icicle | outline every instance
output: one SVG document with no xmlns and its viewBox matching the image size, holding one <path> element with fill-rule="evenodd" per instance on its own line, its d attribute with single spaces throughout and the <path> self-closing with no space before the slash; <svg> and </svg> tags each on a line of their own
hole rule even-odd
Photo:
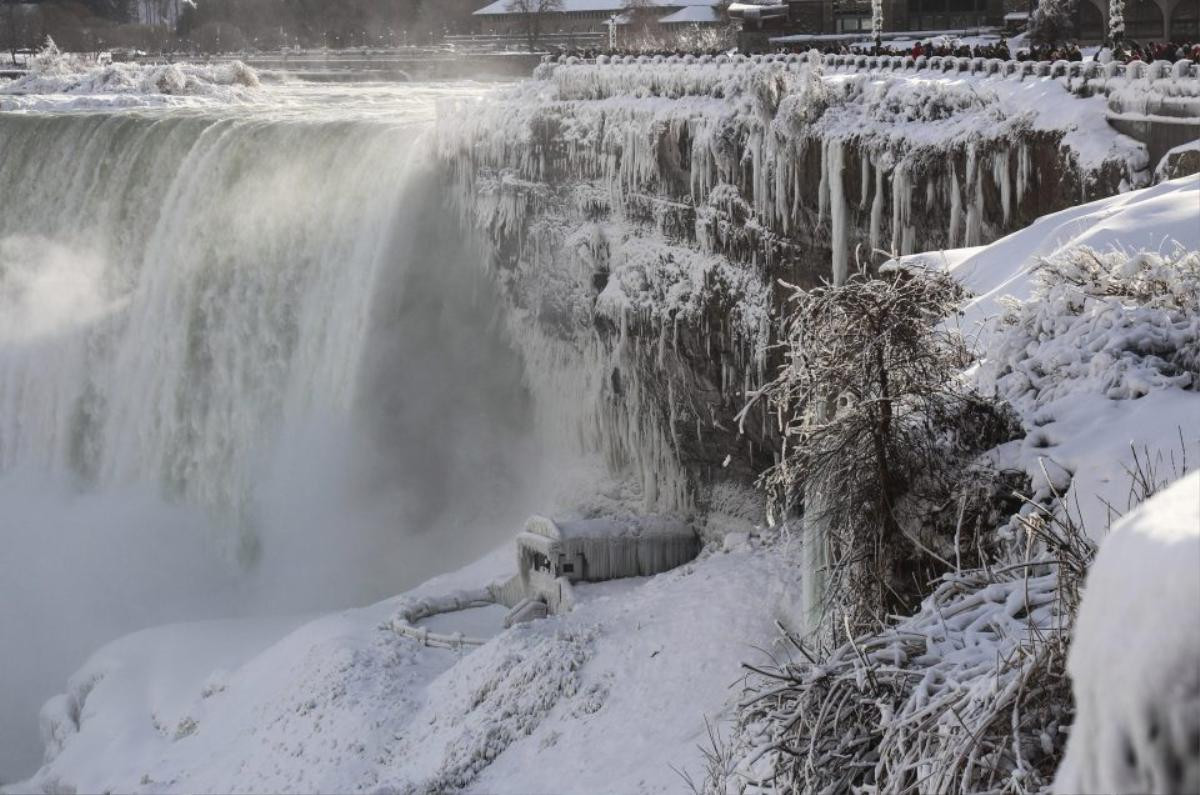
<svg viewBox="0 0 1200 795">
<path fill-rule="evenodd" d="M 1016 182 L 1016 196 L 1018 203 L 1023 199 L 1029 186 L 1029 179 L 1031 171 L 1031 160 L 1027 144 L 1023 143 L 1018 147 L 1018 164 Z"/>
<path fill-rule="evenodd" d="M 909 224 L 911 211 L 911 183 L 909 178 L 907 161 L 903 161 L 895 167 L 893 174 L 893 226 L 892 249 L 902 254 L 912 254 L 913 238 L 913 232 Z"/>
<path fill-rule="evenodd" d="M 829 178 L 827 164 L 828 160 L 827 155 L 828 144 L 827 140 L 822 139 L 820 160 L 821 164 L 821 172 L 818 190 L 818 227 L 823 223 L 826 215 L 829 203 Z"/>
<path fill-rule="evenodd" d="M 829 141 L 827 148 L 828 162 L 823 169 L 828 186 L 831 222 L 832 274 L 834 286 L 844 284 L 848 275 L 848 214 L 844 192 L 844 146 L 842 141 Z"/>
<path fill-rule="evenodd" d="M 953 249 L 958 247 L 959 231 L 962 221 L 962 212 L 959 181 L 954 163 L 950 161 L 950 198 L 951 204 L 947 247 Z"/>
<path fill-rule="evenodd" d="M 1000 190 L 1004 230 L 1008 230 L 1011 219 L 1012 201 L 1012 184 L 1009 172 L 1010 151 L 1007 147 L 993 154 L 993 180 Z"/>
<path fill-rule="evenodd" d="M 975 144 L 971 143 L 968 147 L 967 170 L 967 190 L 969 197 L 967 216 L 966 243 L 968 247 L 980 245 L 982 241 L 982 226 L 983 196 L 981 176 L 981 171 Z"/>
<path fill-rule="evenodd" d="M 859 210 L 866 209 L 870 188 L 871 164 L 869 152 L 864 146 L 860 151 L 860 195 Z"/>
<path fill-rule="evenodd" d="M 875 190 L 872 202 L 870 221 L 870 246 L 873 253 L 879 249 L 880 243 L 883 206 L 883 181 L 885 173 L 883 168 L 876 164 L 875 173 Z"/>
</svg>

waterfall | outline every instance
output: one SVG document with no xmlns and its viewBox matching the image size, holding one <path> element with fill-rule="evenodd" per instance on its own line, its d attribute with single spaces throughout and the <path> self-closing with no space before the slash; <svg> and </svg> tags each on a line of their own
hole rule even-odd
<svg viewBox="0 0 1200 795">
<path fill-rule="evenodd" d="M 228 112 L 0 114 L 0 584 L 0 645 L 7 650 L 0 700 L 0 747 L 32 754 L 38 705 L 98 643 L 149 624 L 262 610 L 294 612 L 355 604 L 389 595 L 498 547 L 536 507 L 538 448 L 523 361 L 499 316 L 492 283 L 444 207 L 420 124 L 407 120 Z M 0 779 L 11 762 L 0 752 Z"/>
</svg>

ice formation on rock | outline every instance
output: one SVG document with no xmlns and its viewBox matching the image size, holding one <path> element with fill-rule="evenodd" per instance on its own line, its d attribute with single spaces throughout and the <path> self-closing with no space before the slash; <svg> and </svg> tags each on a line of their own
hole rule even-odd
<svg viewBox="0 0 1200 795">
<path fill-rule="evenodd" d="M 748 439 L 731 432 L 730 416 L 761 381 L 772 333 L 776 279 L 807 285 L 883 261 L 882 247 L 901 254 L 949 245 L 979 245 L 1024 224 L 1056 202 L 1143 181 L 1137 146 L 1104 127 L 1102 98 L 1076 99 L 1056 80 L 1033 81 L 1037 102 L 1073 103 L 1070 122 L 1041 111 L 1015 84 L 987 85 L 963 78 L 825 74 L 818 58 L 717 59 L 691 64 L 614 59 L 604 64 L 544 64 L 530 80 L 468 107 L 445 107 L 437 136 L 440 157 L 453 175 L 461 216 L 484 235 L 491 261 L 522 309 L 529 346 L 558 364 L 557 381 L 575 391 L 567 402 L 580 413 L 569 424 L 587 429 L 585 442 L 641 479 L 648 504 L 670 509 L 691 503 L 695 476 L 713 478 L 724 459 L 707 437 L 744 452 L 731 460 L 743 475 L 769 454 L 770 422 L 756 416 Z"/>
</svg>

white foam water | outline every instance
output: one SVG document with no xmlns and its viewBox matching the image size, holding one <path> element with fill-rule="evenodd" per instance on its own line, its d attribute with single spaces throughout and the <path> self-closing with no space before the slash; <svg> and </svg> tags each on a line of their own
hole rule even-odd
<svg viewBox="0 0 1200 795">
<path fill-rule="evenodd" d="M 535 483 L 533 420 L 519 356 L 500 330 L 490 284 L 443 209 L 422 140 L 436 97 L 472 88 L 415 86 L 335 89 L 290 88 L 252 107 L 0 114 L 0 649 L 0 781 L 30 772 L 37 762 L 36 709 L 98 643 L 149 624 L 247 612 L 328 609 L 382 597 L 494 547 L 512 533 L 530 506 L 521 501 Z"/>
</svg>

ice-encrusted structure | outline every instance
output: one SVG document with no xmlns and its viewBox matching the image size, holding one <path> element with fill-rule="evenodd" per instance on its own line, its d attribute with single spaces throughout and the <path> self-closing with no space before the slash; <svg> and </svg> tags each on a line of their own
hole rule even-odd
<svg viewBox="0 0 1200 795">
<path fill-rule="evenodd" d="M 698 482 L 750 477 L 771 462 L 773 443 L 768 418 L 752 412 L 739 436 L 733 416 L 770 368 L 778 279 L 804 286 L 879 263 L 885 254 L 984 244 L 1047 212 L 1148 180 L 1144 148 L 1105 126 L 1103 98 L 1076 98 L 1059 81 L 989 82 L 972 76 L 828 74 L 817 57 L 767 59 L 690 57 L 601 59 L 596 63 L 546 63 L 531 79 L 469 106 L 443 107 L 436 141 L 466 223 L 481 231 L 490 261 L 525 324 L 530 369 L 573 395 L 567 429 L 641 480 L 647 504 L 668 509 L 692 503 Z"/>
</svg>

